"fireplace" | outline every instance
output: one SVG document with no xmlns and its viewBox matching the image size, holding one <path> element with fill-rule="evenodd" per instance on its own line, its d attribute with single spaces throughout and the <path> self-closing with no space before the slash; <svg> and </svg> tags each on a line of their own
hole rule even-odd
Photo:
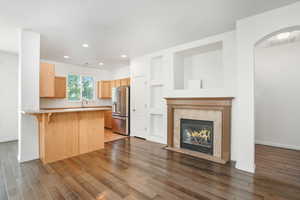
<svg viewBox="0 0 300 200">
<path fill-rule="evenodd" d="M 213 132 L 214 122 L 212 121 L 197 120 L 187 119 L 180 119 L 180 147 L 183 148 L 204 153 L 211 155 L 213 155 L 213 138 L 214 140 Z"/>
<path fill-rule="evenodd" d="M 223 164 L 227 163 L 230 159 L 230 133 L 232 97 L 196 98 L 166 98 L 168 109 L 168 131 L 167 150 L 192 156 L 198 158 L 204 159 Z M 200 139 L 198 137 L 194 138 L 190 137 L 193 136 L 204 135 L 205 134 L 204 138 Z M 190 132 L 195 132 L 191 136 Z M 208 133 L 210 129 L 210 133 Z"/>
</svg>

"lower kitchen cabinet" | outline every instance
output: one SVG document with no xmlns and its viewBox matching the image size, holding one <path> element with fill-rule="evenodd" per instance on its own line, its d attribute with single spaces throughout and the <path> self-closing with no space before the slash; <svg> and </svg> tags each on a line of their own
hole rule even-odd
<svg viewBox="0 0 300 200">
<path fill-rule="evenodd" d="M 112 127 L 112 111 L 111 110 L 109 111 L 105 111 L 105 128 L 107 128 L 111 129 Z"/>
</svg>

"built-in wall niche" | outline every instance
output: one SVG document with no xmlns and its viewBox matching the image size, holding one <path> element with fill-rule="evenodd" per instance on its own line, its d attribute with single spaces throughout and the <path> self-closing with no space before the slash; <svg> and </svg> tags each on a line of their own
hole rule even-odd
<svg viewBox="0 0 300 200">
<path fill-rule="evenodd" d="M 179 51 L 174 54 L 174 89 L 185 89 L 183 90 L 196 89 L 223 88 L 223 63 L 222 58 L 223 44 L 221 41 L 206 45 Z"/>
<path fill-rule="evenodd" d="M 163 87 L 160 85 L 152 85 L 150 88 L 150 108 L 153 109 L 161 109 L 162 107 L 162 100 L 163 102 L 162 91 Z"/>
<path fill-rule="evenodd" d="M 159 137 L 159 138 L 163 137 L 163 115 L 159 114 L 151 114 L 150 117 L 150 129 L 149 131 L 150 137 Z"/>
<path fill-rule="evenodd" d="M 162 56 L 159 56 L 151 58 L 150 65 L 150 77 L 151 81 L 158 81 L 163 79 L 162 74 L 163 76 L 162 70 L 163 62 L 163 58 Z"/>
</svg>

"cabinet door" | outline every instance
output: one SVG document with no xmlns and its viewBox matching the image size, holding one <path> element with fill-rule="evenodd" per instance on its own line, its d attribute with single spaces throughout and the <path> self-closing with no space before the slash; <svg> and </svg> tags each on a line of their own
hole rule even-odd
<svg viewBox="0 0 300 200">
<path fill-rule="evenodd" d="M 54 64 L 44 63 L 40 63 L 40 97 L 54 97 L 55 95 L 55 66 Z"/>
<path fill-rule="evenodd" d="M 98 84 L 98 98 L 111 98 L 112 89 L 111 85 L 111 81 L 99 81 Z"/>
<path fill-rule="evenodd" d="M 111 88 L 116 88 L 116 81 L 115 80 L 111 80 Z"/>
<path fill-rule="evenodd" d="M 112 127 L 112 112 L 110 109 L 109 111 L 105 111 L 105 128 L 107 128 L 111 129 Z"/>
<path fill-rule="evenodd" d="M 86 153 L 104 148 L 104 112 L 94 111 L 96 112 L 78 112 L 79 118 L 79 150 L 80 154 Z"/>
<path fill-rule="evenodd" d="M 41 158 L 44 163 L 48 163 L 78 155 L 79 153 L 78 140 L 79 136 L 78 127 L 79 126 L 78 121 L 78 115 L 75 113 L 69 112 L 71 113 L 57 113 L 51 117 L 51 122 L 49 122 L 48 114 L 42 114 L 42 120 L 40 126 L 40 148 Z"/>
<path fill-rule="evenodd" d="M 123 78 L 125 79 L 120 79 L 120 85 L 123 86 L 130 86 L 130 78 Z"/>
<path fill-rule="evenodd" d="M 127 85 L 128 86 L 130 86 L 130 78 L 128 78 L 126 79 Z"/>
<path fill-rule="evenodd" d="M 119 78 L 118 80 L 114 80 L 114 86 L 116 87 L 120 87 L 121 85 L 121 80 Z"/>
<path fill-rule="evenodd" d="M 55 77 L 55 98 L 66 98 L 66 77 Z"/>
<path fill-rule="evenodd" d="M 128 86 L 128 82 L 126 77 L 125 79 L 121 79 L 120 82 L 121 86 Z"/>
</svg>

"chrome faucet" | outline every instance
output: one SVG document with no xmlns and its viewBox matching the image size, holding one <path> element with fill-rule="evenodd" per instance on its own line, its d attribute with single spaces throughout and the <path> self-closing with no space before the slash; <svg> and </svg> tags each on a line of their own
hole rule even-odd
<svg viewBox="0 0 300 200">
<path fill-rule="evenodd" d="M 86 106 L 88 104 L 88 100 L 84 99 L 82 99 L 81 104 L 82 109 L 86 103 Z"/>
</svg>

